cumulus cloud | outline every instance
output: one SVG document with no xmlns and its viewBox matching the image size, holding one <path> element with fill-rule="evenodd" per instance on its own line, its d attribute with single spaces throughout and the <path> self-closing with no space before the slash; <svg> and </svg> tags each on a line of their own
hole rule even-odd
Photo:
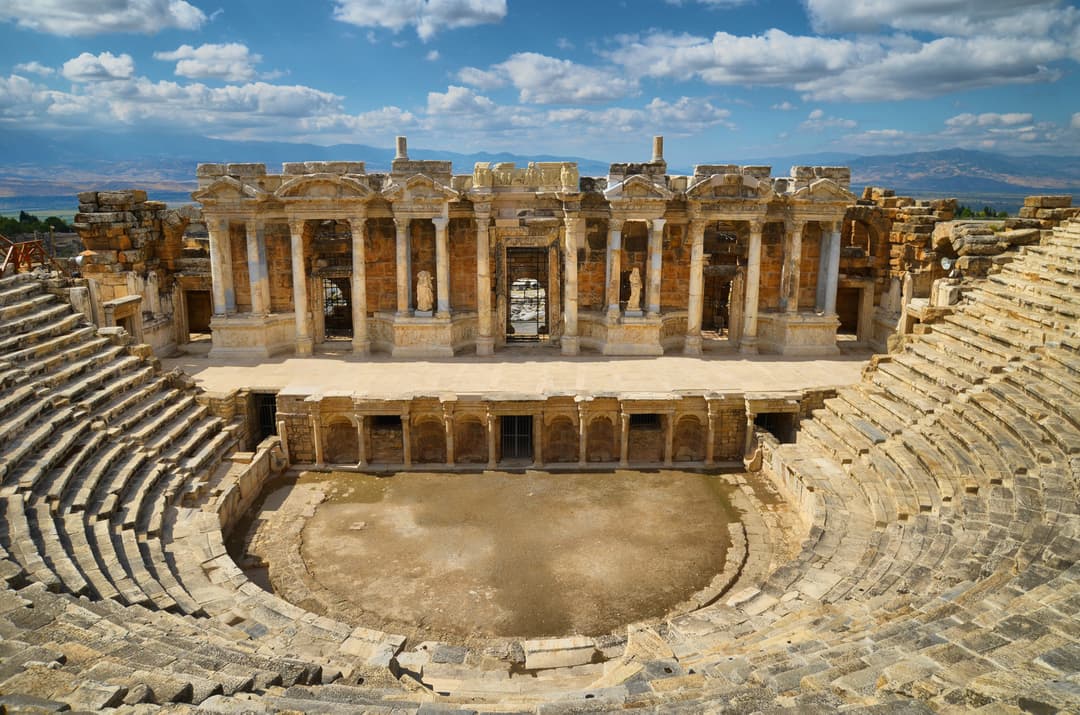
<svg viewBox="0 0 1080 715">
<path fill-rule="evenodd" d="M 427 110 L 428 115 L 463 114 L 480 113 L 489 112 L 495 108 L 495 103 L 488 98 L 477 94 L 465 87 L 451 85 L 445 93 L 432 92 L 428 93 Z"/>
<path fill-rule="evenodd" d="M 64 77 L 74 82 L 84 82 L 128 79 L 133 75 L 135 66 L 132 57 L 127 54 L 114 55 L 110 52 L 106 51 L 96 55 L 85 52 L 63 64 L 61 72 Z"/>
<path fill-rule="evenodd" d="M 801 130 L 813 132 L 820 132 L 832 128 L 843 128 L 850 129 L 854 128 L 858 125 L 854 120 L 830 116 L 826 116 L 825 111 L 819 108 L 811 111 L 806 119 L 800 125 Z"/>
<path fill-rule="evenodd" d="M 432 62 L 436 61 L 440 59 L 440 54 L 438 50 L 431 50 L 425 55 L 425 59 Z"/>
<path fill-rule="evenodd" d="M 240 43 L 204 44 L 196 48 L 186 44 L 172 51 L 154 53 L 154 59 L 177 62 L 174 73 L 178 76 L 196 79 L 205 79 L 210 78 L 228 81 L 246 81 L 255 77 L 255 65 L 263 60 L 260 55 L 250 53 L 248 47 Z"/>
<path fill-rule="evenodd" d="M 785 100 L 785 101 L 772 105 L 771 109 L 779 111 L 791 111 L 797 108 L 795 105 L 790 102 Z"/>
<path fill-rule="evenodd" d="M 817 32 L 874 32 L 883 29 L 929 33 L 942 36 L 1006 35 L 1011 36 L 1025 35 L 1034 36 L 1045 34 L 1053 25 L 1076 20 L 1076 8 L 1062 6 L 1061 0 L 980 0 L 976 2 L 968 0 L 863 0 L 803 0 L 813 27 Z"/>
<path fill-rule="evenodd" d="M 464 83 L 482 89 L 492 89 L 509 84 L 518 89 L 520 102 L 536 104 L 584 104 L 614 100 L 637 92 L 637 83 L 614 72 L 532 52 L 512 54 L 508 59 L 485 70 L 469 67 L 459 70 L 458 79 Z"/>
<path fill-rule="evenodd" d="M 17 71 L 26 72 L 43 76 L 50 76 L 55 74 L 56 70 L 37 61 L 32 61 L 30 62 L 17 64 L 14 68 Z"/>
<path fill-rule="evenodd" d="M 506 16 L 507 10 L 506 0 L 335 0 L 334 18 L 342 22 L 363 27 L 383 27 L 398 33 L 407 26 L 414 26 L 419 37 L 425 42 L 443 29 L 452 29 L 500 22 Z"/>
<path fill-rule="evenodd" d="M 950 127 L 967 127 L 978 126 L 982 127 L 993 126 L 1012 126 L 1030 123 L 1034 116 L 1030 113 L 984 113 L 980 114 L 964 113 L 947 119 L 944 123 Z"/>
<path fill-rule="evenodd" d="M 151 34 L 170 28 L 193 30 L 202 26 L 208 18 L 200 9 L 183 0 L 36 0 L 29 2 L 18 0 L 0 0 L 0 19 L 17 22 L 19 26 L 41 32 L 65 36 L 81 36 L 105 33 L 132 32 Z"/>
</svg>

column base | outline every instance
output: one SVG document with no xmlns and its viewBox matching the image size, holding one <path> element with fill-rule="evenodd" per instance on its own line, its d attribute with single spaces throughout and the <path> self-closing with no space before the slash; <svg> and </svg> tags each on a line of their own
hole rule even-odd
<svg viewBox="0 0 1080 715">
<path fill-rule="evenodd" d="M 561 339 L 561 351 L 564 356 L 575 356 L 579 354 L 580 350 L 580 341 L 578 336 L 563 336 Z"/>
<path fill-rule="evenodd" d="M 305 356 L 309 356 L 313 354 L 313 339 L 309 337 L 302 338 L 297 338 L 295 344 L 295 351 L 296 355 Z"/>
<path fill-rule="evenodd" d="M 357 340 L 355 338 L 352 343 L 352 354 L 355 356 L 361 356 L 365 357 L 370 355 L 371 347 L 370 340 L 366 339 Z"/>
<path fill-rule="evenodd" d="M 702 355 L 703 349 L 703 341 L 700 334 L 696 334 L 692 335 L 686 335 L 683 350 L 683 355 L 698 356 Z"/>
<path fill-rule="evenodd" d="M 442 319 L 448 319 L 452 316 L 449 310 L 440 310 L 436 312 L 435 317 Z"/>
<path fill-rule="evenodd" d="M 477 336 L 475 345 L 477 356 L 492 356 L 494 353 L 494 338 L 491 336 Z"/>
<path fill-rule="evenodd" d="M 756 336 L 746 336 L 741 339 L 739 347 L 740 354 L 755 355 L 759 354 L 759 351 Z"/>
</svg>

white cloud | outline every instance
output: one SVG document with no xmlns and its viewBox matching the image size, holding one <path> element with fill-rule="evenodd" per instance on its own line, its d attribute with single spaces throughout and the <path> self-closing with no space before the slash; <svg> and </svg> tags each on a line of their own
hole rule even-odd
<svg viewBox="0 0 1080 715">
<path fill-rule="evenodd" d="M 1072 114 L 1070 125 L 1072 129 L 1080 129 L 1080 112 Z"/>
<path fill-rule="evenodd" d="M 813 132 L 821 132 L 826 129 L 837 128 L 853 129 L 858 125 L 854 120 L 830 116 L 826 116 L 824 110 L 818 108 L 811 111 L 806 119 L 799 125 L 801 130 Z"/>
<path fill-rule="evenodd" d="M 565 37 L 559 37 L 556 41 L 556 45 L 558 49 L 565 51 L 573 49 L 575 47 L 574 43 Z"/>
<path fill-rule="evenodd" d="M 1076 8 L 1062 7 L 1061 0 L 977 0 L 855 0 L 804 0 L 813 28 L 820 32 L 875 32 L 885 28 L 902 31 L 923 32 L 943 36 L 970 36 L 983 35 L 1036 36 L 1045 35 L 1053 25 L 1076 20 Z"/>
<path fill-rule="evenodd" d="M 785 100 L 785 101 L 772 105 L 771 109 L 779 111 L 791 111 L 797 109 L 795 105 L 790 102 Z"/>
<path fill-rule="evenodd" d="M 77 57 L 67 61 L 62 66 L 61 73 L 65 78 L 77 82 L 129 79 L 134 74 L 134 62 L 131 56 L 127 54 L 114 55 L 110 52 L 105 51 L 96 56 L 88 52 L 84 52 Z"/>
<path fill-rule="evenodd" d="M 17 64 L 14 68 L 17 71 L 26 72 L 43 76 L 50 76 L 56 73 L 56 70 L 37 61 L 32 61 L 30 62 Z"/>
<path fill-rule="evenodd" d="M 487 97 L 476 94 L 468 88 L 451 85 L 445 93 L 432 92 L 428 93 L 427 110 L 428 115 L 461 114 L 466 114 L 490 112 L 496 107 L 495 103 Z"/>
<path fill-rule="evenodd" d="M 893 129 L 877 129 L 844 135 L 837 141 L 837 145 L 869 151 L 918 151 L 957 147 L 1019 153 L 1031 153 L 1030 143 L 1038 142 L 1067 153 L 1077 152 L 1077 136 L 1069 137 L 1065 127 L 1052 122 L 1035 120 L 1030 113 L 985 114 L 961 114 L 945 120 L 942 129 L 923 133 Z"/>
<path fill-rule="evenodd" d="M 524 103 L 541 104 L 583 104 L 608 101 L 636 93 L 637 83 L 608 70 L 581 65 L 568 60 L 550 57 L 539 53 L 524 52 L 512 55 L 508 59 L 485 70 L 469 67 L 462 69 L 458 74 L 459 81 L 481 89 L 493 89 L 509 83 L 519 90 L 519 100 Z"/>
<path fill-rule="evenodd" d="M 945 124 L 950 127 L 993 126 L 1012 126 L 1031 123 L 1033 118 L 1032 113 L 985 113 L 979 114 L 965 113 L 946 119 Z"/>
<path fill-rule="evenodd" d="M 202 26 L 206 20 L 205 13 L 184 0 L 36 0 L 29 2 L 18 0 L 0 0 L 0 19 L 17 22 L 19 26 L 45 33 L 67 36 L 81 36 L 105 33 L 132 32 L 151 34 L 170 28 L 193 30 Z"/>
<path fill-rule="evenodd" d="M 506 0 L 335 0 L 334 18 L 342 22 L 364 27 L 382 27 L 398 32 L 408 26 L 414 26 L 419 37 L 425 42 L 443 29 L 452 29 L 500 22 L 507 14 Z"/>
<path fill-rule="evenodd" d="M 262 61 L 261 55 L 250 53 L 249 48 L 240 43 L 204 44 L 196 48 L 185 44 L 175 50 L 167 52 L 154 52 L 154 59 L 177 62 L 174 73 L 179 76 L 197 79 L 213 78 L 228 81 L 245 81 L 254 78 L 256 73 L 254 65 Z"/>
<path fill-rule="evenodd" d="M 432 62 L 436 61 L 440 58 L 440 54 L 438 50 L 432 49 L 425 55 L 425 59 Z"/>
</svg>

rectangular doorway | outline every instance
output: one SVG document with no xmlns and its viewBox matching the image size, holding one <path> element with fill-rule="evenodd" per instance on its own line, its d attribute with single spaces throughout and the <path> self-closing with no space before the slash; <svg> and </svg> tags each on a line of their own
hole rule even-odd
<svg viewBox="0 0 1080 715">
<path fill-rule="evenodd" d="M 257 444 L 267 437 L 277 433 L 276 412 L 276 393 L 264 393 L 256 392 L 252 394 L 257 422 L 257 433 L 253 443 Z"/>
<path fill-rule="evenodd" d="M 187 311 L 187 317 L 189 336 L 189 340 L 197 340 L 208 335 L 210 331 L 210 323 L 212 315 L 212 303 L 211 292 L 207 290 L 187 290 L 184 295 Z"/>
<path fill-rule="evenodd" d="M 548 302 L 548 250 L 544 248 L 508 248 L 506 254 L 507 268 L 506 272 L 508 293 L 507 300 L 508 312 L 506 332 L 506 342 L 540 342 L 548 339 L 549 331 Z"/>
<path fill-rule="evenodd" d="M 531 461 L 533 454 L 533 417 L 528 415 L 509 415 L 501 417 L 501 456 L 503 460 L 527 459 Z"/>
<path fill-rule="evenodd" d="M 326 340 L 348 340 L 352 338 L 353 334 L 351 298 L 351 281 L 349 277 L 322 277 L 323 293 L 324 336 Z"/>
</svg>

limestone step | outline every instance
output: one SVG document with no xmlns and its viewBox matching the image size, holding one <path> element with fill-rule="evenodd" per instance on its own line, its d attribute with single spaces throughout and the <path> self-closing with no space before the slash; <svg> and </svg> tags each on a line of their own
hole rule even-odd
<svg viewBox="0 0 1080 715">
<path fill-rule="evenodd" d="M 1042 335 L 1044 343 L 1051 336 L 1056 336 L 1066 333 L 1069 327 L 1068 322 L 1063 320 L 1054 312 L 1022 305 L 1011 297 L 1006 298 L 981 286 L 965 294 L 964 312 L 984 320 L 991 317 L 1007 324 L 1016 330 L 1026 330 L 1033 335 Z"/>
<path fill-rule="evenodd" d="M 5 333 L 6 337 L 0 338 L 0 357 L 16 351 L 22 350 L 46 340 L 69 332 L 76 327 L 83 319 L 81 315 L 70 313 L 70 307 L 67 313 L 52 321 L 35 327 L 29 331 L 12 334 Z"/>
<path fill-rule="evenodd" d="M 953 355 L 951 351 L 943 348 L 939 343 L 938 338 L 931 336 L 920 336 L 920 339 L 912 340 L 905 345 L 905 352 L 893 357 L 898 357 L 909 353 L 938 367 L 956 376 L 962 381 L 970 385 L 980 384 L 988 374 L 986 370 L 959 356 Z"/>
<path fill-rule="evenodd" d="M 86 414 L 64 427 L 57 438 L 51 444 L 48 449 L 42 450 L 22 468 L 12 474 L 18 478 L 18 487 L 20 491 L 32 491 L 39 494 L 45 491 L 48 473 L 58 464 L 65 462 L 84 440 L 91 424 Z"/>
<path fill-rule="evenodd" d="M 1008 462 L 1014 471 L 1019 468 L 1025 470 L 1037 460 L 1038 447 L 1042 441 L 1042 437 L 1037 428 L 1033 428 L 1019 412 L 995 396 L 986 393 L 972 395 L 969 405 L 978 408 L 965 411 L 965 418 L 985 434 L 989 441 L 997 445 L 1001 453 L 1008 456 Z"/>
<path fill-rule="evenodd" d="M 990 353 L 978 347 L 973 347 L 969 342 L 956 336 L 953 332 L 959 332 L 954 327 L 944 323 L 936 323 L 931 326 L 932 332 L 921 336 L 921 340 L 935 349 L 953 360 L 967 362 L 969 366 L 985 375 L 1000 372 L 1007 361 L 995 353 Z"/>
<path fill-rule="evenodd" d="M 0 283 L 0 305 L 8 305 L 26 300 L 42 291 L 42 287 L 39 282 L 31 280 L 20 280 L 20 281 L 9 283 Z M 11 277 L 0 279 L 1 280 L 7 280 Z"/>
<path fill-rule="evenodd" d="M 1051 310 L 1062 315 L 1074 318 L 1080 317 L 1080 299 L 1070 291 L 1053 288 L 1048 285 L 1025 280 L 1009 274 L 998 273 L 988 276 L 988 280 L 1001 286 L 1017 295 L 1017 300 L 1027 300 L 1038 299 L 1039 303 L 1046 306 Z"/>
<path fill-rule="evenodd" d="M 111 528 L 107 521 L 86 522 L 86 532 L 89 543 L 101 567 L 102 571 L 120 594 L 122 602 L 128 605 L 137 605 L 149 608 L 153 606 L 153 601 L 140 587 L 138 583 L 130 576 L 120 557 L 121 550 L 118 544 L 114 542 Z"/>
<path fill-rule="evenodd" d="M 83 357 L 100 348 L 108 342 L 108 338 L 96 338 L 97 332 L 93 326 L 80 326 L 71 331 L 41 342 L 28 348 L 10 353 L 5 357 L 14 364 L 20 365 L 27 373 L 32 375 L 56 368 L 73 358 Z M 73 355 L 70 351 L 75 351 Z"/>
<path fill-rule="evenodd" d="M 93 430 L 75 450 L 73 456 L 62 465 L 58 465 L 47 477 L 47 486 L 44 485 L 46 500 L 53 505 L 53 514 L 68 510 L 66 506 L 74 497 L 74 492 L 77 488 L 77 480 L 82 478 L 82 469 L 96 458 L 98 451 L 106 442 L 108 435 L 104 430 Z"/>
<path fill-rule="evenodd" d="M 72 308 L 66 304 L 58 304 L 55 297 L 51 295 L 34 297 L 30 300 L 27 310 L 13 316 L 6 320 L 0 321 L 0 335 L 14 336 L 0 342 L 0 350 L 7 352 L 7 344 L 22 335 L 29 334 L 44 327 L 52 326 L 65 317 L 72 317 Z"/>
<path fill-rule="evenodd" d="M 936 396 L 923 394 L 922 385 L 914 389 L 910 383 L 896 376 L 897 370 L 886 371 L 879 369 L 872 375 L 871 384 L 877 389 L 885 392 L 894 400 L 909 406 L 911 410 L 908 414 L 915 420 L 932 413 L 943 405 L 946 400 L 942 400 L 939 392 Z"/>
<path fill-rule="evenodd" d="M 905 426 L 893 413 L 883 408 L 868 398 L 866 388 L 862 386 L 858 388 L 845 388 L 838 391 L 838 395 L 835 401 L 838 413 L 841 409 L 848 414 L 854 416 L 860 416 L 886 435 L 896 434 L 903 430 Z M 834 400 L 826 400 L 826 405 L 833 409 Z M 843 403 L 842 409 L 839 403 Z"/>
<path fill-rule="evenodd" d="M 63 428 L 76 413 L 75 409 L 69 406 L 53 411 L 43 411 L 39 420 L 29 425 L 5 451 L 3 457 L 0 461 L 0 474 L 4 475 L 5 482 L 13 478 L 13 475 L 29 456 L 41 449 L 46 449 L 48 444 L 55 433 Z"/>
<path fill-rule="evenodd" d="M 18 564 L 30 575 L 32 579 L 51 591 L 59 590 L 62 586 L 62 580 L 43 558 L 38 544 L 34 542 L 27 517 L 25 500 L 21 494 L 10 494 L 3 502 L 3 511 L 6 528 L 3 535 L 7 550 Z"/>
<path fill-rule="evenodd" d="M 66 551 L 58 529 L 46 502 L 40 501 L 30 507 L 29 514 L 33 522 L 30 528 L 35 529 L 40 536 L 43 547 L 42 556 L 61 580 L 65 590 L 76 595 L 81 595 L 90 591 L 90 586 Z"/>
<path fill-rule="evenodd" d="M 27 296 L 20 300 L 0 304 L 0 332 L 7 333 L 6 324 L 24 315 L 35 313 L 50 304 L 56 304 L 57 300 L 55 295 L 39 293 Z"/>
<path fill-rule="evenodd" d="M 153 367 L 148 365 L 111 384 L 109 391 L 100 391 L 88 399 L 80 400 L 79 404 L 94 410 L 96 416 L 107 424 L 124 431 L 141 419 L 144 411 L 153 412 L 156 408 L 156 402 L 165 392 L 167 381 L 164 377 L 157 375 Z"/>
<path fill-rule="evenodd" d="M 879 373 L 893 378 L 907 389 L 907 394 L 923 395 L 928 401 L 925 405 L 913 404 L 916 408 L 926 412 L 932 411 L 935 405 L 947 403 L 950 399 L 954 391 L 942 386 L 923 372 L 910 367 L 909 363 L 916 362 L 915 360 L 891 360 L 880 363 L 878 367 Z"/>
<path fill-rule="evenodd" d="M 93 497 L 100 481 L 107 479 L 114 467 L 133 451 L 131 444 L 124 440 L 110 439 L 106 448 L 84 464 L 84 468 L 77 474 L 70 488 L 61 495 L 60 512 L 84 512 L 93 501 Z"/>
<path fill-rule="evenodd" d="M 998 336 L 993 334 L 989 327 L 965 316 L 955 313 L 945 317 L 943 322 L 934 323 L 932 329 L 934 334 L 944 334 L 964 344 L 970 349 L 992 356 L 1002 363 L 1018 360 L 1022 355 L 1023 351 L 1000 340 Z"/>
<path fill-rule="evenodd" d="M 114 360 L 100 367 L 91 370 L 85 375 L 76 380 L 64 384 L 57 389 L 58 394 L 70 400 L 74 400 L 98 390 L 107 390 L 113 382 L 120 381 L 143 363 L 143 358 L 129 355 Z"/>
<path fill-rule="evenodd" d="M 954 394 L 970 389 L 975 384 L 960 375 L 943 367 L 938 363 L 924 357 L 912 351 L 893 354 L 891 363 L 902 366 L 911 372 L 911 374 L 949 393 Z"/>
</svg>

